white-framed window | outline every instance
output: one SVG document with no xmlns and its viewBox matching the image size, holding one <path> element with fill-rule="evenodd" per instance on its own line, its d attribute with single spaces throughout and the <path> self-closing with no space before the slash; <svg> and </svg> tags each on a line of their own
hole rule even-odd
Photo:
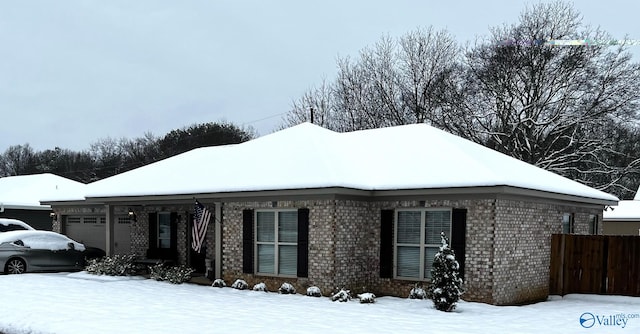
<svg viewBox="0 0 640 334">
<path fill-rule="evenodd" d="M 574 214 L 572 213 L 564 213 L 562 217 L 562 233 L 565 234 L 573 234 L 574 232 Z"/>
<path fill-rule="evenodd" d="M 451 233 L 451 210 L 442 208 L 432 209 L 400 209 L 396 211 L 395 228 L 395 277 L 402 279 L 425 280 L 431 277 L 431 271 L 433 260 L 441 245 L 441 239 L 440 235 L 443 231 L 450 239 Z"/>
<path fill-rule="evenodd" d="M 297 210 L 262 210 L 256 211 L 255 228 L 255 245 L 256 273 L 260 274 L 284 276 L 296 276 L 297 272 L 297 251 L 298 229 L 298 215 Z"/>
<path fill-rule="evenodd" d="M 171 248 L 171 214 L 168 212 L 162 212 L 158 213 L 157 234 L 157 248 L 161 248 L 166 249 Z"/>
</svg>

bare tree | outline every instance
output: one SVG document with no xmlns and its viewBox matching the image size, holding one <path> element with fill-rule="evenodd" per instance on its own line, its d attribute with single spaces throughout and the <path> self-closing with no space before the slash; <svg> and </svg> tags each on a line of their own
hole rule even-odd
<svg viewBox="0 0 640 334">
<path fill-rule="evenodd" d="M 615 150 L 615 143 L 608 139 L 627 122 L 636 119 L 640 92 L 640 66 L 633 62 L 623 46 L 613 49 L 603 45 L 554 46 L 548 41 L 561 40 L 601 40 L 611 39 L 605 33 L 583 26 L 578 12 L 568 3 L 557 2 L 548 4 L 539 4 L 525 10 L 516 24 L 493 29 L 491 37 L 467 51 L 465 66 L 465 75 L 458 88 L 459 99 L 452 99 L 448 112 L 443 114 L 438 124 L 452 132 L 527 162 L 598 188 L 620 194 L 617 183 L 621 171 L 638 168 L 640 161 L 633 159 L 626 166 L 617 165 L 613 157 L 624 154 Z"/>
<path fill-rule="evenodd" d="M 283 118 L 281 129 L 298 124 L 311 121 L 311 114 L 313 111 L 313 123 L 329 129 L 336 129 L 334 112 L 333 89 L 332 85 L 324 78 L 318 87 L 313 87 L 303 94 L 301 98 L 292 102 L 292 108 Z"/>
<path fill-rule="evenodd" d="M 319 88 L 310 90 L 301 98 L 293 103 L 293 109 L 283 118 L 283 128 L 309 120 L 309 110 L 313 107 L 320 119 L 316 123 L 337 131 L 347 131 L 421 122 L 428 122 L 441 112 L 446 89 L 458 65 L 459 48 L 453 37 L 447 31 L 437 31 L 431 27 L 424 29 L 418 29 L 396 40 L 384 35 L 373 47 L 363 49 L 357 58 L 346 57 L 338 59 L 338 74 L 334 82 L 327 84 L 325 80 Z"/>
<path fill-rule="evenodd" d="M 35 152 L 28 143 L 27 144 L 10 146 L 0 157 L 0 176 L 13 176 L 36 173 Z"/>
<path fill-rule="evenodd" d="M 442 106 L 452 98 L 448 93 L 457 77 L 460 59 L 460 49 L 453 36 L 443 30 L 437 31 L 430 27 L 411 32 L 402 37 L 399 43 L 401 47 L 399 54 L 399 73 L 402 89 L 402 98 L 404 107 L 408 109 L 406 116 L 413 123 L 431 122 L 441 118 Z"/>
</svg>

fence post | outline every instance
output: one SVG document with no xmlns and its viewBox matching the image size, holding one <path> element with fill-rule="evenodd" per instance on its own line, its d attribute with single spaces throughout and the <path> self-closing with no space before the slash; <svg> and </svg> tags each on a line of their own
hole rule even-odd
<svg viewBox="0 0 640 334">
<path fill-rule="evenodd" d="M 565 287 L 564 281 L 565 261 L 565 239 L 566 235 L 561 233 L 560 238 L 560 252 L 559 256 L 560 260 L 559 281 L 560 287 L 560 295 L 563 296 L 566 294 L 564 293 Z"/>
<path fill-rule="evenodd" d="M 602 282 L 601 286 L 602 286 L 600 293 L 605 294 L 609 293 L 608 284 L 608 260 L 609 240 L 610 236 L 604 236 L 602 256 Z"/>
</svg>

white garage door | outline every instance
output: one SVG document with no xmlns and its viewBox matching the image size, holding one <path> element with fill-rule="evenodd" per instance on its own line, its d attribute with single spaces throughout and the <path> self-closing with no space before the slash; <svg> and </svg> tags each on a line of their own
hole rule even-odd
<svg viewBox="0 0 640 334">
<path fill-rule="evenodd" d="M 88 246 L 96 247 L 101 249 L 106 250 L 106 237 L 105 233 L 106 219 L 104 216 L 67 216 L 65 222 L 65 234 L 71 238 Z M 127 254 L 131 253 L 131 239 L 130 235 L 131 227 L 131 222 L 128 216 L 118 216 L 114 228 L 114 254 Z"/>
<path fill-rule="evenodd" d="M 105 233 L 105 224 L 106 220 L 105 217 L 95 216 L 67 216 L 65 223 L 65 234 L 71 238 L 86 245 L 103 249 L 105 249 L 105 242 L 106 238 Z"/>
<path fill-rule="evenodd" d="M 114 227 L 114 254 L 131 254 L 131 219 L 127 216 L 122 217 L 117 217 L 115 226 Z"/>
</svg>

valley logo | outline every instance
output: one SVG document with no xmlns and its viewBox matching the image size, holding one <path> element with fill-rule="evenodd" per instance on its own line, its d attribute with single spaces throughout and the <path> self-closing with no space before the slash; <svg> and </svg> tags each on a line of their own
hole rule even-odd
<svg viewBox="0 0 640 334">
<path fill-rule="evenodd" d="M 628 314 L 620 313 L 612 315 L 595 315 L 589 312 L 586 312 L 579 316 L 579 321 L 580 325 L 584 328 L 591 328 L 595 326 L 617 326 L 624 329 L 627 326 L 629 319 L 640 318 L 640 314 Z"/>
</svg>

